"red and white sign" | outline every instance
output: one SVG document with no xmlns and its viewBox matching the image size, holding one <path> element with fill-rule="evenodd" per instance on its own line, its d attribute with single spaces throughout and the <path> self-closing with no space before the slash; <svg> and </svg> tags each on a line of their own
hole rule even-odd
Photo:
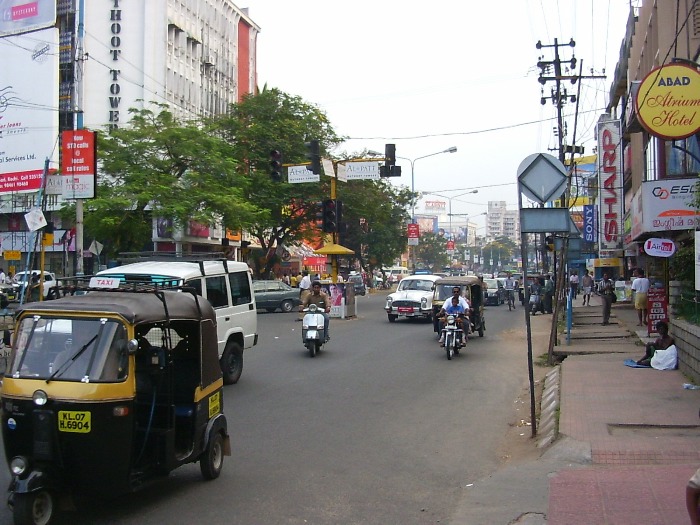
<svg viewBox="0 0 700 525">
<path fill-rule="evenodd" d="M 651 238 L 644 242 L 644 250 L 646 254 L 656 257 L 670 257 L 675 253 L 676 249 L 675 243 L 671 239 Z"/>
<path fill-rule="evenodd" d="M 63 197 L 69 199 L 95 198 L 96 158 L 96 147 L 95 132 L 84 130 L 62 131 L 62 158 L 61 169 L 63 176 Z"/>
<path fill-rule="evenodd" d="M 420 236 L 420 229 L 418 224 L 416 223 L 411 223 L 407 225 L 407 236 L 409 239 L 413 238 L 418 239 Z"/>
<path fill-rule="evenodd" d="M 456 249 L 455 248 L 455 242 L 452 240 L 448 240 L 446 244 L 446 247 L 448 251 Z"/>
<path fill-rule="evenodd" d="M 649 334 L 655 332 L 656 332 L 655 326 L 658 321 L 668 321 L 668 312 L 665 287 L 651 287 L 648 292 L 648 322 L 647 329 Z"/>
<path fill-rule="evenodd" d="M 601 231 L 599 241 L 601 250 L 621 250 L 623 237 L 623 209 L 622 204 L 623 194 L 621 136 L 619 120 L 606 120 L 598 123 L 598 135 L 599 207 Z"/>
</svg>

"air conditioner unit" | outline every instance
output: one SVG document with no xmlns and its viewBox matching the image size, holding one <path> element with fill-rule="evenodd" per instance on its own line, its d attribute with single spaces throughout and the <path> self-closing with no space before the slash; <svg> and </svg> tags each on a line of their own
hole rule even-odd
<svg viewBox="0 0 700 525">
<path fill-rule="evenodd" d="M 204 65 L 213 66 L 215 62 L 215 58 L 214 55 L 205 55 L 203 58 Z"/>
</svg>

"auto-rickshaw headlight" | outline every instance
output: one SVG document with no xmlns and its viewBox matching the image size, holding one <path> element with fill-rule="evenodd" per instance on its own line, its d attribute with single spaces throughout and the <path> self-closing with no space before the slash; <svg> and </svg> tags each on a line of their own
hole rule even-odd
<svg viewBox="0 0 700 525">
<path fill-rule="evenodd" d="M 127 342 L 127 350 L 129 354 L 135 354 L 138 349 L 139 344 L 137 339 L 132 339 Z"/>
<path fill-rule="evenodd" d="M 19 476 L 23 474 L 27 469 L 28 463 L 25 457 L 20 456 L 16 456 L 11 460 L 10 465 L 10 469 L 13 475 Z"/>
<path fill-rule="evenodd" d="M 37 390 L 32 394 L 32 399 L 35 405 L 40 406 L 42 406 L 46 404 L 48 400 L 48 397 L 46 393 L 42 390 Z"/>
</svg>

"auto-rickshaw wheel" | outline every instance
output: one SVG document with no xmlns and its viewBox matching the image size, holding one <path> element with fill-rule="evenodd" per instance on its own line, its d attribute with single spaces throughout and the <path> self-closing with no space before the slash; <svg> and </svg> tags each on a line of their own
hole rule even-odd
<svg viewBox="0 0 700 525">
<path fill-rule="evenodd" d="M 200 458 L 200 468 L 202 475 L 205 480 L 212 480 L 218 478 L 222 470 L 224 458 L 223 441 L 223 435 L 218 431 L 213 431 L 206 448 Z"/>
<path fill-rule="evenodd" d="M 233 341 L 229 341 L 227 344 L 220 360 L 220 365 L 222 370 L 223 378 L 225 384 L 236 384 L 242 374 L 243 364 L 243 351 L 240 345 Z"/>
<path fill-rule="evenodd" d="M 482 318 L 479 326 L 478 333 L 480 337 L 483 337 L 485 328 L 485 322 L 483 318 Z"/>
<path fill-rule="evenodd" d="M 15 525 L 48 525 L 52 520 L 55 508 L 55 502 L 52 494 L 46 490 L 41 490 L 33 493 L 13 494 L 13 516 Z"/>
</svg>

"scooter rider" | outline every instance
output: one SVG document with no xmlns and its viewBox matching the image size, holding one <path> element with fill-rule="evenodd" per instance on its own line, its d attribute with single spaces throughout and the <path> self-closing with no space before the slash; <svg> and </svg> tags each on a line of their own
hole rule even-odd
<svg viewBox="0 0 700 525">
<path fill-rule="evenodd" d="M 327 342 L 330 338 L 329 331 L 330 320 L 331 300 L 327 293 L 322 290 L 320 281 L 313 281 L 311 288 L 311 293 L 305 295 L 299 308 L 300 313 L 302 311 L 311 304 L 314 304 L 318 307 L 323 310 L 324 320 L 325 341 Z"/>
<path fill-rule="evenodd" d="M 457 327 L 463 330 L 463 324 L 462 319 L 466 312 L 464 307 L 459 300 L 461 298 L 456 295 L 453 295 L 448 306 L 440 310 L 439 316 L 444 319 L 448 315 L 454 315 L 456 319 L 456 323 Z M 445 332 L 444 327 L 441 332 L 441 336 L 439 342 L 440 346 L 444 346 Z M 461 337 L 458 342 L 460 346 L 463 344 Z"/>
</svg>

